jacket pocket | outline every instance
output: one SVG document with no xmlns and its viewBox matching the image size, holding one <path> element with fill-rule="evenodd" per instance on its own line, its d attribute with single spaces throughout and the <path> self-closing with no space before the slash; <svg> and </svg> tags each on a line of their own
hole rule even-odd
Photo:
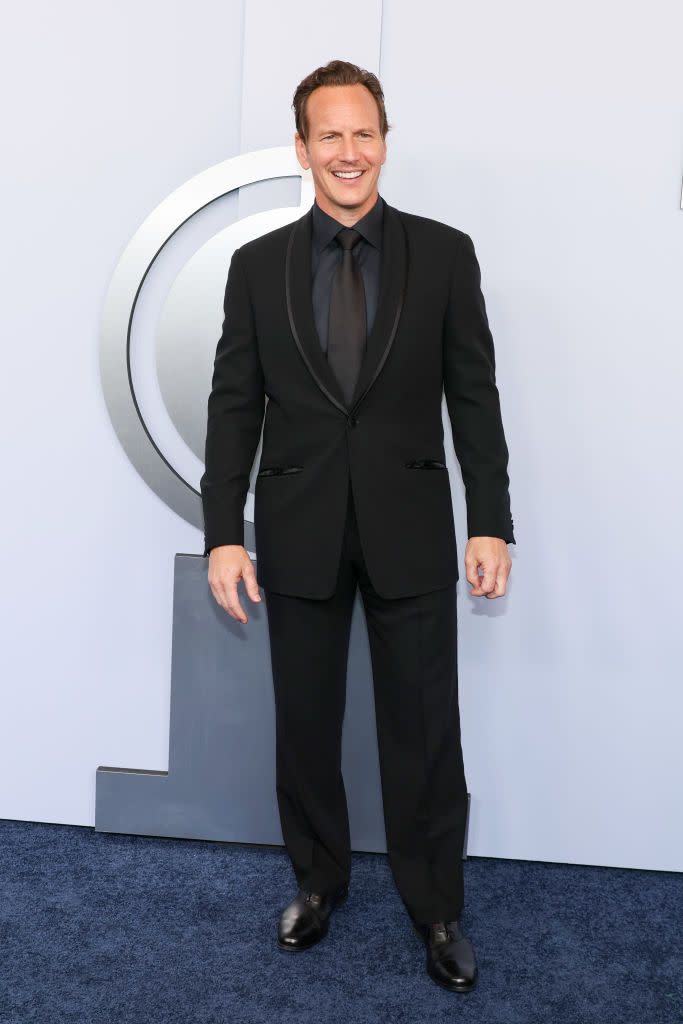
<svg viewBox="0 0 683 1024">
<path fill-rule="evenodd" d="M 267 467 L 259 470 L 257 476 L 260 477 L 282 475 L 301 472 L 303 470 L 303 466 L 292 465 L 286 466 Z"/>
<path fill-rule="evenodd" d="M 440 460 L 426 459 L 420 459 L 405 463 L 405 467 L 411 469 L 446 470 L 447 468 L 446 464 Z"/>
</svg>

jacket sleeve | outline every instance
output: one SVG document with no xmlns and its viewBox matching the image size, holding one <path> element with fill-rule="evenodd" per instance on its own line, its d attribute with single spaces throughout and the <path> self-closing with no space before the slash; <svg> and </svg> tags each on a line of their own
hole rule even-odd
<svg viewBox="0 0 683 1024">
<path fill-rule="evenodd" d="M 510 506 L 507 447 L 502 421 L 499 396 L 495 378 L 495 352 L 481 287 L 481 274 L 473 243 L 469 235 L 462 233 L 452 273 L 450 291 L 444 326 L 443 348 L 444 388 L 455 450 L 460 466 L 466 490 L 468 536 L 494 536 L 515 544 Z"/>
<path fill-rule="evenodd" d="M 224 297 L 224 319 L 215 357 L 211 391 L 209 395 L 205 452 L 205 469 L 200 481 L 204 520 L 204 558 L 212 548 L 219 545 L 244 543 L 244 507 L 248 491 L 250 474 L 260 437 L 265 405 L 264 380 L 258 353 L 254 320 L 240 249 L 236 249 L 231 259 Z"/>
</svg>

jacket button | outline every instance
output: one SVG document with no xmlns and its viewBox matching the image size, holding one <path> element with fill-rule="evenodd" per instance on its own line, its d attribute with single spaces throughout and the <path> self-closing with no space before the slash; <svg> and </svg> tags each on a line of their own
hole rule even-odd
<svg viewBox="0 0 683 1024">
<path fill-rule="evenodd" d="M 352 427 L 356 427 L 358 420 L 355 416 L 350 416 L 348 420 L 349 425 Z"/>
</svg>

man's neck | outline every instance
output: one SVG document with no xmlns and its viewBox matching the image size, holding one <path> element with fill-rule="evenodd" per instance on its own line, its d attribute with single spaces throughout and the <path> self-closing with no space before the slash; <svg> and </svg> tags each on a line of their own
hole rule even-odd
<svg viewBox="0 0 683 1024">
<path fill-rule="evenodd" d="M 379 196 L 378 190 L 376 189 L 360 207 L 344 207 L 331 203 L 327 198 L 316 193 L 315 200 L 320 209 L 346 227 L 351 227 L 373 208 L 378 200 Z"/>
</svg>

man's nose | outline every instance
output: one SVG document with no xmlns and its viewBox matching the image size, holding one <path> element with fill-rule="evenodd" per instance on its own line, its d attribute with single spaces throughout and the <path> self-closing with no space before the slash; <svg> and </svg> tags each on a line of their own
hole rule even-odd
<svg viewBox="0 0 683 1024">
<path fill-rule="evenodd" d="M 345 140 L 342 140 L 341 149 L 338 157 L 350 163 L 354 163 L 358 162 L 359 154 L 359 148 L 356 139 L 349 139 Z"/>
</svg>

